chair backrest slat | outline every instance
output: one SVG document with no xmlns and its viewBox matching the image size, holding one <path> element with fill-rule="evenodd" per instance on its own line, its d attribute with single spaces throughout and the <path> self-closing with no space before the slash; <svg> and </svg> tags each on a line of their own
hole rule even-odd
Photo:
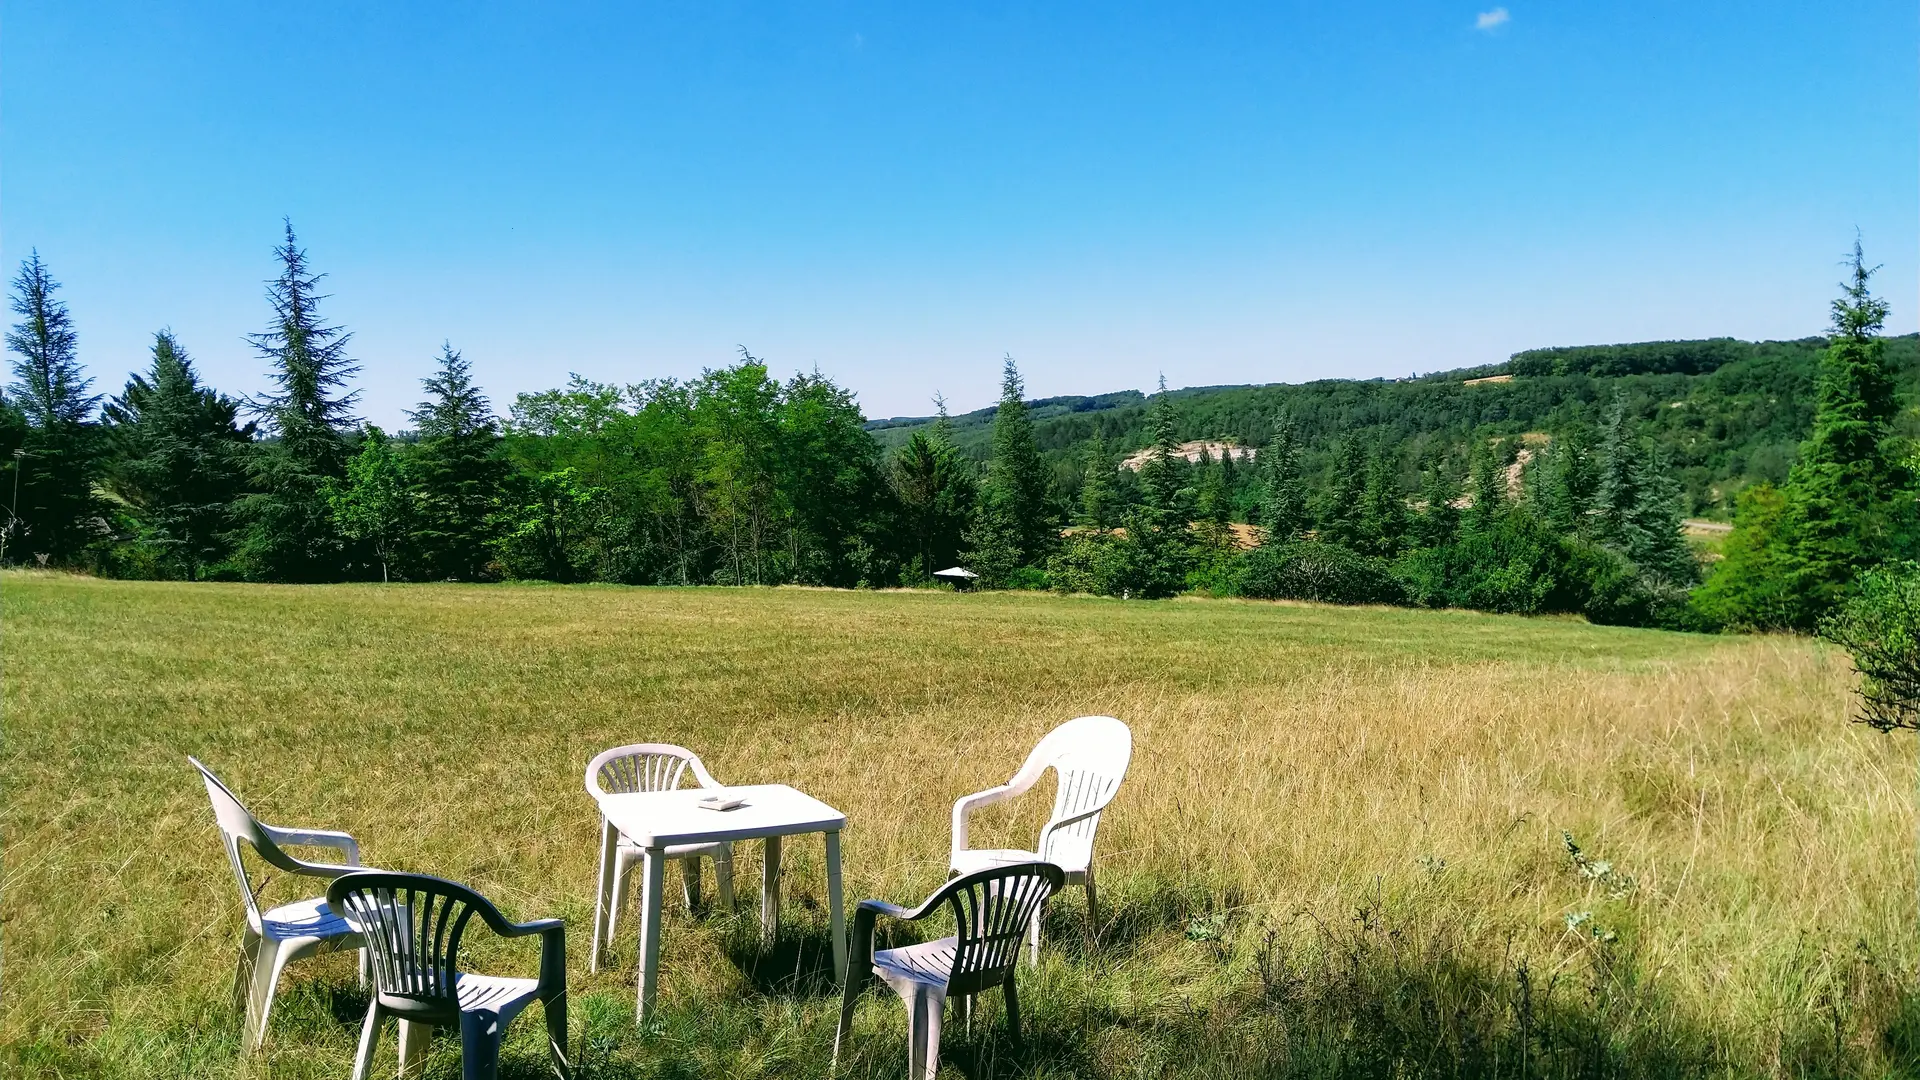
<svg viewBox="0 0 1920 1080">
<path fill-rule="evenodd" d="M 692 773 L 695 787 L 718 787 L 695 754 L 686 748 L 671 744 L 645 743 L 614 748 L 597 755 L 587 767 L 586 785 L 590 795 L 619 794 L 672 790 L 678 788 L 686 774 Z"/>
<path fill-rule="evenodd" d="M 1047 899 L 1065 882 L 1061 868 L 1048 863 L 1028 863 L 992 868 L 956 879 L 943 888 L 955 922 L 955 953 L 949 981 L 950 992 L 962 995 L 1003 983 L 1016 963 L 1027 928 Z"/>
<path fill-rule="evenodd" d="M 363 931 L 378 992 L 417 1013 L 452 1016 L 457 1014 L 457 960 L 462 939 L 473 916 L 488 903 L 475 892 L 455 883 L 423 875 L 360 871 L 337 879 L 329 891 L 329 899 L 343 916 Z"/>
<path fill-rule="evenodd" d="M 1087 716 L 1068 721 L 1051 731 L 1034 750 L 1029 760 L 1038 760 L 1055 770 L 1057 782 L 1052 818 L 1058 821 L 1103 804 L 1118 789 L 1130 763 L 1133 736 L 1125 723 L 1111 717 Z M 1079 863 L 1091 849 L 1101 814 L 1094 814 L 1085 819 L 1053 830 L 1047 838 L 1046 849 L 1039 852 L 1044 859 L 1059 854 L 1062 862 Z M 1081 850 L 1070 852 L 1056 850 L 1068 844 Z"/>
</svg>

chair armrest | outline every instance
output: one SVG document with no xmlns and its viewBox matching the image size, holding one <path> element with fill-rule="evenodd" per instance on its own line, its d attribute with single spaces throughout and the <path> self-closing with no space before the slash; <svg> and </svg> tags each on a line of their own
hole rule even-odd
<svg viewBox="0 0 1920 1080">
<path fill-rule="evenodd" d="M 506 923 L 502 926 L 493 928 L 498 936 L 505 938 L 518 938 L 538 934 L 549 934 L 564 929 L 564 919 L 551 918 L 522 923 Z"/>
<path fill-rule="evenodd" d="M 344 853 L 344 866 L 360 866 L 358 842 L 349 834 L 342 831 L 283 828 L 260 823 L 259 826 L 275 844 L 282 846 L 303 846 L 332 848 Z"/>
<path fill-rule="evenodd" d="M 1020 794 L 1023 789 L 1017 789 L 1010 785 L 1002 785 L 962 797 L 954 803 L 952 814 L 952 851 L 958 852 L 968 848 L 968 838 L 967 815 L 977 808 L 1007 800 Z"/>
<path fill-rule="evenodd" d="M 910 921 L 917 917 L 917 913 L 886 902 L 874 899 L 867 899 L 859 902 L 856 908 L 856 918 L 862 913 L 877 915 L 885 915 L 892 918 Z"/>
<path fill-rule="evenodd" d="M 1048 839 L 1054 831 L 1080 822 L 1102 813 L 1111 801 L 1110 797 L 1093 807 L 1065 817 L 1051 820 L 1043 827 L 1040 834 L 1039 847 L 1040 852 L 1045 853 Z"/>
</svg>

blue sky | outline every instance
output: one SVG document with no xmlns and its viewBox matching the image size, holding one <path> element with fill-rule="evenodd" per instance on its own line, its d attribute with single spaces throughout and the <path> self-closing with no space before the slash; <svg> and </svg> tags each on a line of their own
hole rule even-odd
<svg viewBox="0 0 1920 1080">
<path fill-rule="evenodd" d="M 1034 396 L 1152 386 L 1402 374 L 1495 361 L 1528 346 L 1699 336 L 1796 337 L 1821 330 L 1845 250 L 1859 228 L 1900 332 L 1914 329 L 1920 232 L 1920 19 L 1911 3 L 1549 2 L 1151 5 L 649 4 L 641 6 L 12 2 L 0 31 L 0 257 L 11 267 L 36 247 L 64 284 L 97 389 L 117 390 L 160 326 L 171 326 L 222 390 L 257 392 L 264 372 L 243 336 L 264 326 L 271 247 L 289 215 L 334 295 L 327 313 L 354 331 L 367 417 L 395 427 L 443 338 L 466 352 L 502 412 L 515 392 L 559 385 L 570 371 L 612 382 L 694 374 L 748 346 L 780 372 L 816 367 L 857 391 L 869 416 L 925 413 L 936 389 L 962 410 L 991 401 L 1003 352 L 1017 357 Z"/>
</svg>

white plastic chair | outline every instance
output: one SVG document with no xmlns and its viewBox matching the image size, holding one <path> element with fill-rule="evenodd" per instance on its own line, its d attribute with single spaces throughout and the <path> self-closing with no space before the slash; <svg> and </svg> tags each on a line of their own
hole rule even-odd
<svg viewBox="0 0 1920 1080">
<path fill-rule="evenodd" d="M 1067 885 L 1083 884 L 1087 895 L 1089 936 L 1096 926 L 1097 902 L 1092 855 L 1100 814 L 1117 792 L 1130 761 L 1133 740 L 1127 724 L 1108 716 L 1087 716 L 1068 721 L 1046 735 L 1007 784 L 960 798 L 953 806 L 950 872 L 954 875 L 969 874 L 988 867 L 1042 861 L 1061 867 Z M 1037 851 L 970 848 L 967 817 L 974 809 L 1019 796 L 1032 788 L 1049 768 L 1057 772 L 1057 787 L 1051 817 L 1040 832 Z M 1037 964 L 1041 924 L 1036 916 L 1029 930 L 1030 960 Z"/>
<path fill-rule="evenodd" d="M 1003 990 L 1009 1032 L 1016 1046 L 1020 1039 L 1020 1021 L 1014 974 L 1025 929 L 1037 921 L 1045 901 L 1064 884 L 1062 869 L 1049 863 L 1031 862 L 984 869 L 952 880 L 912 911 L 874 899 L 859 903 L 831 1068 L 835 1068 L 866 978 L 876 974 L 899 995 L 907 1009 L 909 1030 L 909 1076 L 917 1080 L 933 1080 L 937 1071 L 944 1004 L 948 997 L 960 997 L 970 1021 L 972 996 L 997 986 Z M 944 906 L 952 912 L 956 934 L 925 943 L 874 952 L 873 943 L 876 920 L 881 915 L 905 921 L 918 921 Z"/>
<path fill-rule="evenodd" d="M 708 773 L 698 756 L 688 749 L 672 744 L 644 743 L 613 748 L 600 753 L 586 766 L 585 787 L 597 799 L 600 795 L 671 790 L 678 788 L 689 771 L 698 788 L 719 789 L 723 786 Z M 700 858 L 714 860 L 718 898 L 722 907 L 731 912 L 735 906 L 730 842 L 670 846 L 664 850 L 667 858 L 681 861 L 683 893 L 689 912 L 695 908 L 700 891 Z M 631 868 L 644 859 L 645 851 L 623 835 L 619 836 L 603 934 L 596 942 L 596 963 L 599 943 L 611 944 L 618 913 L 625 907 Z M 612 826 L 602 814 L 602 851 Z"/>
<path fill-rule="evenodd" d="M 242 855 L 243 845 L 271 867 L 292 875 L 332 879 L 360 869 L 358 843 L 345 832 L 279 828 L 260 822 L 204 764 L 189 755 L 189 761 L 202 777 L 241 893 L 247 920 L 235 977 L 234 1002 L 242 1017 L 242 1050 L 248 1054 L 263 1044 L 274 993 L 284 968 L 292 960 L 324 952 L 363 947 L 362 936 L 331 908 L 324 897 L 313 897 L 261 911 L 258 905 L 259 887 L 252 882 Z M 309 863 L 283 852 L 282 845 L 329 847 L 344 853 L 344 864 Z M 367 975 L 367 957 L 362 953 L 359 972 L 363 986 Z"/>
<path fill-rule="evenodd" d="M 506 1027 L 536 999 L 543 1004 L 553 1071 L 563 1079 L 571 1076 L 567 1047 L 564 926 L 561 919 L 548 919 L 522 924 L 511 923 L 487 899 L 459 884 L 426 875 L 377 872 L 351 873 L 332 882 L 327 901 L 364 931 L 375 982 L 352 1075 L 353 1080 L 367 1080 L 383 1020 L 391 1016 L 399 1021 L 402 1076 L 414 1065 L 433 1027 L 457 1027 L 462 1037 L 462 1073 L 464 1080 L 493 1080 L 497 1076 L 499 1051 Z M 479 975 L 456 970 L 463 936 L 475 914 L 494 934 L 507 939 L 539 935 L 541 944 L 538 978 Z"/>
</svg>

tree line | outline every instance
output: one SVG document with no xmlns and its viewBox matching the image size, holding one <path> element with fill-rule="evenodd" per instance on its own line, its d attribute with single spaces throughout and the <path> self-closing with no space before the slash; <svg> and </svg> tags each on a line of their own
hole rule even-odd
<svg viewBox="0 0 1920 1080">
<path fill-rule="evenodd" d="M 614 386 L 574 376 L 563 388 L 519 395 L 499 417 L 450 342 L 433 361 L 406 431 L 387 433 L 357 417 L 351 334 L 322 317 L 321 281 L 289 224 L 275 251 L 266 329 L 249 337 L 270 377 L 270 391 L 243 401 L 204 385 L 182 341 L 157 331 L 149 364 L 114 395 L 94 394 L 58 284 L 36 251 L 13 280 L 12 380 L 0 401 L 0 446 L 15 468 L 0 558 L 121 576 L 268 581 L 533 579 L 658 584 L 919 585 L 956 563 L 974 570 L 985 587 L 1046 588 L 1150 599 L 1182 592 L 1585 614 L 1596 620 L 1677 626 L 1813 627 L 1870 561 L 1909 550 L 1911 481 L 1895 431 L 1894 373 L 1879 335 L 1885 314 L 1859 253 L 1819 365 L 1811 434 L 1781 485 L 1749 485 L 1724 560 L 1707 575 L 1680 527 L 1690 503 L 1666 440 L 1629 393 L 1612 394 L 1593 427 L 1542 439 L 1533 431 L 1394 441 L 1360 424 L 1323 440 L 1327 419 L 1295 398 L 1264 417 L 1260 452 L 1188 455 L 1182 439 L 1211 421 L 1192 394 L 1161 390 L 1140 403 L 1139 436 L 1110 439 L 1097 423 L 1069 446 L 1049 448 L 1049 432 L 1084 419 L 1070 409 L 1033 408 L 1011 357 L 982 443 L 969 446 L 943 407 L 934 422 L 873 433 L 852 394 L 816 371 L 779 380 L 751 353 L 696 378 Z M 1731 344 L 1542 354 L 1535 365 L 1728 371 L 1746 361 Z"/>
</svg>

